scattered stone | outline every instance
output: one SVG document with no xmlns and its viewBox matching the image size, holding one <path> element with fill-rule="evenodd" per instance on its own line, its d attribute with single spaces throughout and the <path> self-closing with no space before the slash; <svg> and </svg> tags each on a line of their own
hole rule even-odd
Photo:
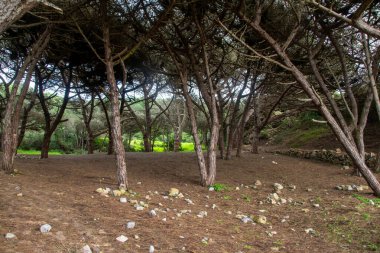
<svg viewBox="0 0 380 253">
<path fill-rule="evenodd" d="M 127 229 L 131 229 L 135 228 L 136 224 L 134 221 L 129 221 L 126 225 Z"/>
<path fill-rule="evenodd" d="M 272 163 L 277 165 L 278 163 L 276 161 L 272 161 Z"/>
<path fill-rule="evenodd" d="M 173 197 L 177 197 L 180 193 L 178 189 L 176 188 L 170 188 L 168 196 Z"/>
<path fill-rule="evenodd" d="M 135 205 L 136 210 L 139 211 L 145 210 L 144 209 L 144 207 L 139 205 Z"/>
<path fill-rule="evenodd" d="M 82 253 L 92 253 L 92 251 L 89 245 L 85 245 L 82 249 Z"/>
<path fill-rule="evenodd" d="M 241 189 L 238 187 L 236 187 L 235 190 L 238 191 Z"/>
<path fill-rule="evenodd" d="M 350 170 L 350 167 L 346 165 L 342 167 L 342 170 Z"/>
<path fill-rule="evenodd" d="M 111 189 L 109 188 L 99 188 L 95 191 L 98 193 L 103 196 L 109 197 L 108 196 L 108 195 L 111 191 Z"/>
<path fill-rule="evenodd" d="M 201 241 L 203 244 L 208 244 L 209 242 L 209 238 L 207 237 L 203 237 Z"/>
<path fill-rule="evenodd" d="M 368 186 L 362 185 L 358 185 L 352 184 L 354 185 L 339 185 L 335 187 L 335 189 L 345 191 L 355 191 L 360 192 L 366 190 L 370 189 L 369 188 Z"/>
<path fill-rule="evenodd" d="M 276 252 L 280 251 L 280 248 L 278 247 L 271 247 L 271 250 Z"/>
<path fill-rule="evenodd" d="M 235 216 L 236 218 L 240 220 L 244 223 L 253 222 L 253 221 L 249 216 L 241 214 L 239 214 Z"/>
<path fill-rule="evenodd" d="M 193 201 L 189 199 L 185 199 L 186 202 L 190 205 L 194 205 Z"/>
<path fill-rule="evenodd" d="M 141 182 L 137 182 L 137 185 L 141 185 L 142 183 Z"/>
<path fill-rule="evenodd" d="M 140 239 L 139 235 L 134 235 L 134 239 L 136 239 L 136 240 Z"/>
<path fill-rule="evenodd" d="M 312 189 L 311 188 L 307 188 L 306 191 L 308 192 L 312 192 Z"/>
<path fill-rule="evenodd" d="M 154 253 L 155 249 L 153 245 L 150 245 L 149 249 L 149 253 Z"/>
<path fill-rule="evenodd" d="M 249 217 L 245 216 L 240 220 L 244 223 L 253 222 L 253 220 Z"/>
<path fill-rule="evenodd" d="M 212 208 L 214 211 L 217 207 L 217 205 L 216 204 L 212 204 Z"/>
<path fill-rule="evenodd" d="M 153 217 L 157 216 L 157 214 L 155 210 L 150 210 L 149 214 L 152 218 Z"/>
<path fill-rule="evenodd" d="M 116 240 L 122 243 L 126 242 L 128 239 L 129 238 L 123 235 L 122 235 L 118 237 L 117 236 Z"/>
<path fill-rule="evenodd" d="M 127 203 L 127 198 L 125 197 L 121 197 L 120 200 L 121 203 Z"/>
<path fill-rule="evenodd" d="M 321 206 L 318 204 L 313 204 L 313 207 L 318 208 Z"/>
<path fill-rule="evenodd" d="M 274 185 L 273 185 L 276 191 L 278 191 L 284 189 L 283 185 L 282 185 L 278 183 L 274 183 Z"/>
<path fill-rule="evenodd" d="M 12 233 L 7 233 L 5 236 L 6 239 L 15 239 L 16 237 L 16 235 Z"/>
<path fill-rule="evenodd" d="M 296 188 L 296 186 L 292 184 L 291 184 L 288 186 L 290 190 L 295 190 Z"/>
<path fill-rule="evenodd" d="M 262 184 L 260 180 L 256 180 L 254 184 L 256 186 L 261 186 Z"/>
<path fill-rule="evenodd" d="M 340 148 L 337 148 L 336 151 L 337 154 L 341 154 L 342 152 Z"/>
<path fill-rule="evenodd" d="M 305 229 L 305 232 L 308 234 L 315 235 L 316 233 L 316 231 L 312 228 L 309 228 Z"/>
<path fill-rule="evenodd" d="M 202 218 L 206 217 L 207 215 L 207 211 L 200 211 L 198 215 L 197 216 L 197 217 Z"/>
<path fill-rule="evenodd" d="M 121 190 L 113 190 L 113 196 L 118 197 L 122 195 L 122 194 Z"/>
<path fill-rule="evenodd" d="M 308 213 L 310 210 L 306 208 L 305 208 L 301 210 L 305 213 Z"/>
<path fill-rule="evenodd" d="M 269 237 L 274 237 L 272 236 L 277 234 L 277 231 L 266 231 L 266 232 Z"/>
<path fill-rule="evenodd" d="M 40 232 L 43 233 L 48 233 L 52 228 L 52 226 L 48 224 L 45 224 L 40 227 Z"/>
<path fill-rule="evenodd" d="M 209 187 L 209 191 L 215 191 L 214 187 L 210 186 L 212 187 Z"/>
<path fill-rule="evenodd" d="M 23 193 L 19 193 L 18 192 L 17 197 L 22 197 L 23 195 Z"/>
<path fill-rule="evenodd" d="M 232 212 L 230 211 L 228 211 L 224 213 L 227 213 L 225 214 L 232 215 Z"/>
<path fill-rule="evenodd" d="M 262 215 L 258 215 L 258 216 L 254 218 L 254 221 L 259 224 L 265 224 L 267 223 L 267 219 L 266 217 Z"/>
<path fill-rule="evenodd" d="M 167 220 L 167 218 L 163 218 L 162 221 L 166 222 Z"/>
</svg>

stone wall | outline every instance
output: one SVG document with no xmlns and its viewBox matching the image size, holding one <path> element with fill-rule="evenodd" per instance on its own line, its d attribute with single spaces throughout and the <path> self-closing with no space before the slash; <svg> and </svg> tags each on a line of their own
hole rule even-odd
<svg viewBox="0 0 380 253">
<path fill-rule="evenodd" d="M 292 156 L 300 158 L 310 159 L 322 161 L 331 163 L 335 164 L 346 165 L 353 165 L 351 160 L 346 153 L 343 153 L 340 149 L 334 150 L 313 150 L 291 149 L 288 150 L 280 151 L 275 151 L 275 153 L 279 154 Z M 376 153 L 366 153 L 366 163 L 370 168 L 374 168 L 376 163 Z"/>
</svg>

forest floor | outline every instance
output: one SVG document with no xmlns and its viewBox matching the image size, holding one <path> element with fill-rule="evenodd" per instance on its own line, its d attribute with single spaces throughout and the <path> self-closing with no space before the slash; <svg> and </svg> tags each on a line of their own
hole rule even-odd
<svg viewBox="0 0 380 253">
<path fill-rule="evenodd" d="M 127 153 L 130 189 L 135 193 L 127 197 L 133 203 L 121 203 L 118 197 L 105 197 L 94 191 L 100 187 L 116 188 L 114 157 L 101 154 L 78 156 L 71 155 L 55 156 L 45 160 L 16 158 L 16 167 L 20 173 L 15 176 L 0 174 L 0 252 L 83 252 L 83 246 L 88 245 L 96 252 L 149 252 L 150 245 L 155 246 L 155 252 L 277 252 L 351 252 L 380 251 L 380 207 L 369 190 L 358 192 L 335 190 L 336 185 L 365 185 L 364 179 L 350 175 L 351 171 L 343 170 L 339 166 L 267 153 L 256 155 L 245 153 L 243 158 L 226 161 L 218 160 L 217 182 L 228 187 L 221 191 L 211 191 L 198 185 L 199 178 L 195 153 Z M 274 182 L 285 186 L 278 195 L 287 201 L 282 204 L 268 204 L 267 197 L 274 192 Z M 150 206 L 141 211 L 135 209 L 133 200 L 143 201 Z M 168 197 L 167 192 L 173 187 L 178 189 L 185 197 Z M 39 228 L 46 222 L 53 227 L 49 233 L 40 233 Z M 126 229 L 126 223 L 133 220 L 137 225 L 132 229 Z M 244 223 L 241 219 L 245 215 L 257 221 Z M 124 244 L 115 239 L 124 234 L 128 239 Z M 16 238 L 6 239 L 4 235 L 9 232 L 15 234 Z M 156 209 L 156 217 L 149 214 L 151 209 Z M 262 186 L 251 187 L 259 179 Z M 259 224 L 258 217 L 266 224 Z M 368 199 L 373 199 L 372 205 L 368 203 Z M 267 217 L 265 223 L 262 216 Z"/>
</svg>

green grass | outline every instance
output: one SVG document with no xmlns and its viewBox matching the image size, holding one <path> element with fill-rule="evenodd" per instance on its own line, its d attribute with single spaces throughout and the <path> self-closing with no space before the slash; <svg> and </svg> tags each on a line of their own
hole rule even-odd
<svg viewBox="0 0 380 253">
<path fill-rule="evenodd" d="M 17 154 L 24 155 L 40 155 L 41 153 L 41 151 L 37 150 L 28 150 L 18 149 L 17 152 Z M 50 155 L 62 155 L 62 152 L 56 150 L 52 150 L 47 153 Z"/>
<path fill-rule="evenodd" d="M 372 204 L 378 207 L 380 207 L 380 198 L 367 198 L 363 196 L 357 194 L 353 194 L 353 197 L 357 199 L 363 203 L 366 204 Z"/>
</svg>

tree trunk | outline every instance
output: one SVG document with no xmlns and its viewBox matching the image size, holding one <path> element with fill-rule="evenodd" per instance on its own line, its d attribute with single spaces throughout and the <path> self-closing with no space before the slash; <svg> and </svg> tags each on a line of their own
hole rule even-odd
<svg viewBox="0 0 380 253">
<path fill-rule="evenodd" d="M 36 64 L 47 45 L 50 38 L 51 27 L 49 26 L 33 45 L 30 51 L 31 53 L 27 56 L 16 77 L 13 83 L 12 91 L 9 96 L 3 120 L 2 144 L 3 154 L 1 168 L 8 173 L 13 173 L 14 157 L 16 153 L 18 137 L 18 130 L 21 110 L 28 90 L 30 81 Z M 17 98 L 17 95 L 19 86 L 26 72 L 27 68 L 29 68 L 25 79 L 24 86 Z"/>
<path fill-rule="evenodd" d="M 150 134 L 148 132 L 144 132 L 146 133 L 143 133 L 144 150 L 144 152 L 150 152 L 152 151 L 151 138 Z"/>
<path fill-rule="evenodd" d="M 174 134 L 174 147 L 173 151 L 175 152 L 179 152 L 181 144 L 181 138 L 182 132 L 180 132 L 180 129 L 175 129 Z"/>
<path fill-rule="evenodd" d="M 256 127 L 253 127 L 252 134 L 251 152 L 251 153 L 256 154 L 260 153 L 259 152 L 259 148 L 258 150 L 259 144 L 259 139 L 260 129 Z"/>
<path fill-rule="evenodd" d="M 37 5 L 39 1 L 37 0 L 9 0 L 5 1 L 1 1 L 0 4 L 0 34 L 8 28 L 11 24 L 19 19 L 27 12 L 33 8 Z"/>
<path fill-rule="evenodd" d="M 364 159 L 361 156 L 356 146 L 350 140 L 349 136 L 346 136 L 344 132 L 327 107 L 315 92 L 305 75 L 295 66 L 276 40 L 271 37 L 257 22 L 253 22 L 246 17 L 241 13 L 238 14 L 264 39 L 268 42 L 282 60 L 285 65 L 293 76 L 301 86 L 305 92 L 311 99 L 314 104 L 318 109 L 328 123 L 337 138 L 345 149 L 347 153 L 353 161 L 354 166 L 358 168 L 370 187 L 374 192 L 376 196 L 380 196 L 380 184 L 378 180 L 367 166 Z"/>
<path fill-rule="evenodd" d="M 112 124 L 112 135 L 114 144 L 114 148 L 116 156 L 117 178 L 119 188 L 125 189 L 128 188 L 127 175 L 126 163 L 125 156 L 125 151 L 122 139 L 121 124 L 120 113 L 119 109 L 118 90 L 116 82 L 115 77 L 113 66 L 111 59 L 111 52 L 110 43 L 109 28 L 106 23 L 103 27 L 103 34 L 105 53 L 105 63 L 106 67 L 107 77 L 110 87 L 111 112 Z"/>
<path fill-rule="evenodd" d="M 53 132 L 44 130 L 46 131 L 45 132 L 43 139 L 43 142 L 41 148 L 41 153 L 40 157 L 41 159 L 45 159 L 48 158 L 48 154 L 50 145 L 51 137 Z"/>
<path fill-rule="evenodd" d="M 377 153 L 377 158 L 374 170 L 376 173 L 380 173 L 380 148 Z"/>
</svg>

